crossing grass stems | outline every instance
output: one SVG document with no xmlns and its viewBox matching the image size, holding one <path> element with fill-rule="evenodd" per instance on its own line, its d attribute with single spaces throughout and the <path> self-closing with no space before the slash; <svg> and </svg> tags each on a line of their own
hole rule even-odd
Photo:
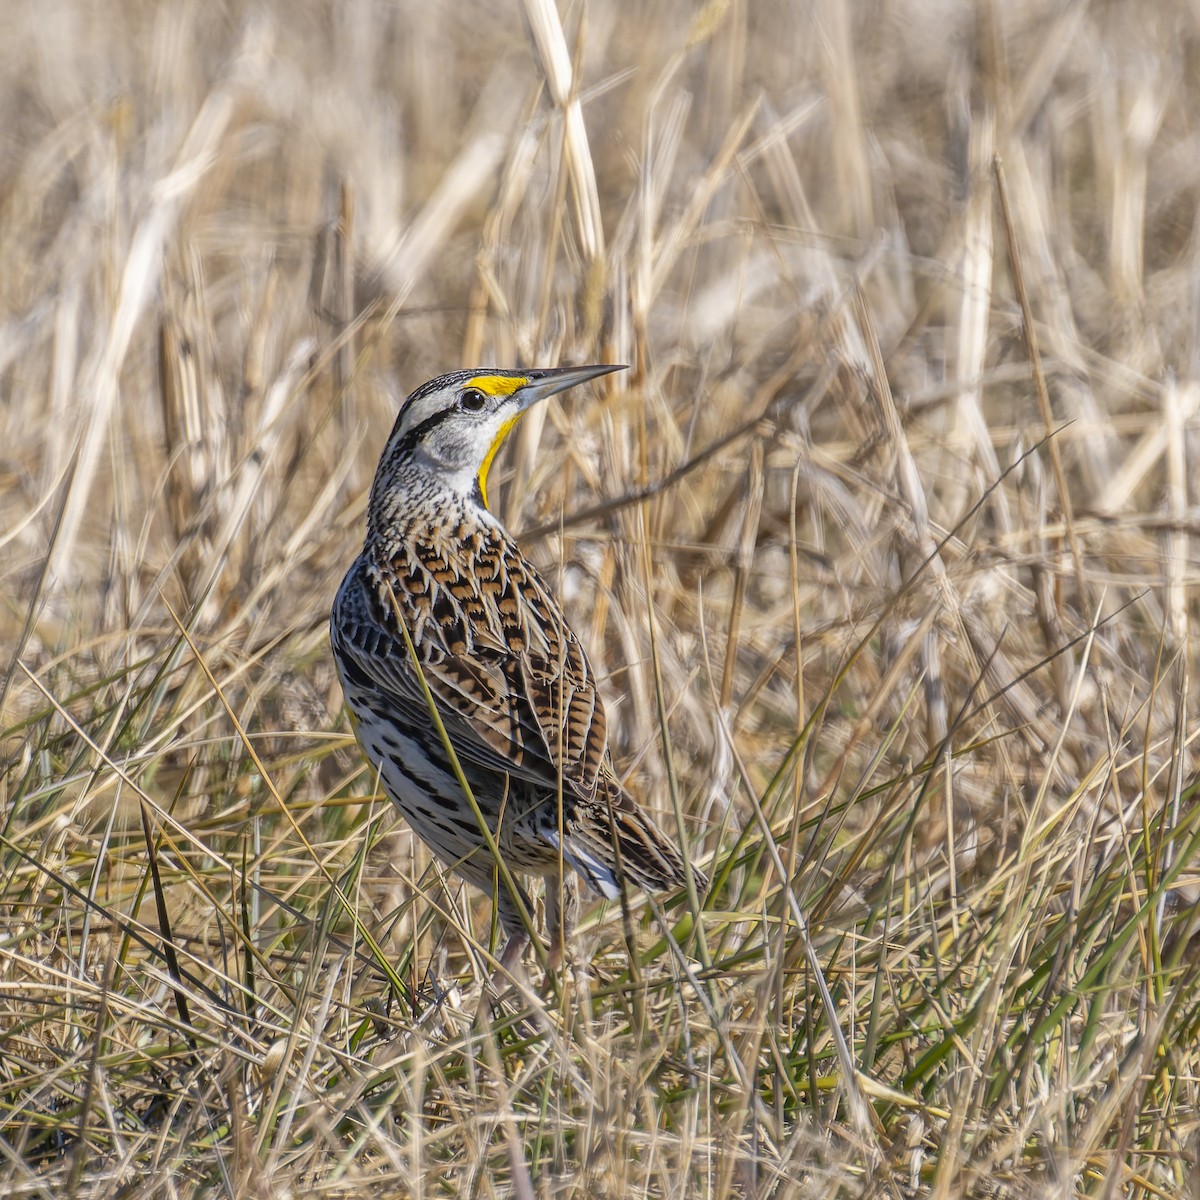
<svg viewBox="0 0 1200 1200">
<path fill-rule="evenodd" d="M 0 48 L 0 572 L 0 1189 L 5 1195 L 1005 1197 L 1197 1196 L 1199 810 L 1195 803 L 1197 325 L 1194 15 L 1180 0 L 1115 5 L 722 2 L 625 7 L 262 4 L 255 9 L 64 2 L 11 12 Z M 603 402 L 551 402 L 526 416 L 491 469 L 488 498 L 556 591 L 603 684 L 617 769 L 664 828 L 682 827 L 712 885 L 705 901 L 592 903 L 554 987 L 533 960 L 508 996 L 488 998 L 488 902 L 441 873 L 393 815 L 354 747 L 324 632 L 331 594 L 358 545 L 374 461 L 405 391 L 456 366 L 629 362 L 633 366 Z"/>
</svg>

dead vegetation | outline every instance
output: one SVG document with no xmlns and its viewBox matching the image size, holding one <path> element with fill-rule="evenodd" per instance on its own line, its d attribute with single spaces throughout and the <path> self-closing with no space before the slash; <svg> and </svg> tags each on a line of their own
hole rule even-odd
<svg viewBox="0 0 1200 1200">
<path fill-rule="evenodd" d="M 151 5 L 63 2 L 9 10 L 0 49 L 0 645 L 0 1176 L 5 1196 L 1028 1197 L 1200 1196 L 1196 583 L 1200 30 L 1187 3 L 729 3 L 444 5 Z M 702 909 L 589 908 L 572 971 L 486 1004 L 487 902 L 439 876 L 390 815 L 352 746 L 323 627 L 333 591 L 360 538 L 365 490 L 401 394 L 445 369 L 600 360 L 631 364 L 602 398 L 570 397 L 527 418 L 493 477 L 502 512 L 555 583 L 606 684 L 619 765 L 715 880 Z"/>
</svg>

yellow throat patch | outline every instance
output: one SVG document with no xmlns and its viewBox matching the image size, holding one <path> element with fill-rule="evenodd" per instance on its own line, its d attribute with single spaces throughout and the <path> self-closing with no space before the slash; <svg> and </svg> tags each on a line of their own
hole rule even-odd
<svg viewBox="0 0 1200 1200">
<path fill-rule="evenodd" d="M 510 395 L 529 382 L 528 377 L 518 377 L 481 375 L 468 380 L 464 386 L 476 388 L 492 396 Z M 487 476 L 494 459 L 504 441 L 522 414 L 515 414 L 500 427 L 480 466 L 477 478 L 484 507 L 490 510 L 487 494 Z"/>
</svg>

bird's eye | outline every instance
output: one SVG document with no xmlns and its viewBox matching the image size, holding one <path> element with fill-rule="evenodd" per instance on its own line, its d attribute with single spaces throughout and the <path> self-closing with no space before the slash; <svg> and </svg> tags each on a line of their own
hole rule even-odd
<svg viewBox="0 0 1200 1200">
<path fill-rule="evenodd" d="M 476 388 L 469 388 L 463 392 L 460 401 L 460 405 L 463 410 L 474 412 L 482 411 L 486 407 L 487 399 L 485 393 Z"/>
</svg>

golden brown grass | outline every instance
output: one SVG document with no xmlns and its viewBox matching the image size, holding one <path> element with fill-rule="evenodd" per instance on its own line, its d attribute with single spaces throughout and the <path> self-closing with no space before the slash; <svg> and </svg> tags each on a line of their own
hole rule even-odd
<svg viewBox="0 0 1200 1200">
<path fill-rule="evenodd" d="M 1196 466 L 1200 401 L 1200 72 L 1195 8 L 1177 0 L 1104 3 L 607 3 L 167 5 L 9 4 L 0 41 L 0 790 L 0 1190 L 5 1196 L 1028 1197 L 1200 1196 L 1200 809 L 1197 805 Z M 555 582 L 606 683 L 616 754 L 634 785 L 715 879 L 702 905 L 588 909 L 570 972 L 484 1003 L 488 903 L 439 876 L 373 790 L 344 718 L 323 628 L 333 590 L 360 537 L 366 485 L 401 394 L 446 369 L 598 360 L 632 364 L 602 397 L 570 396 L 527 419 L 494 476 L 502 512 Z"/>
</svg>

